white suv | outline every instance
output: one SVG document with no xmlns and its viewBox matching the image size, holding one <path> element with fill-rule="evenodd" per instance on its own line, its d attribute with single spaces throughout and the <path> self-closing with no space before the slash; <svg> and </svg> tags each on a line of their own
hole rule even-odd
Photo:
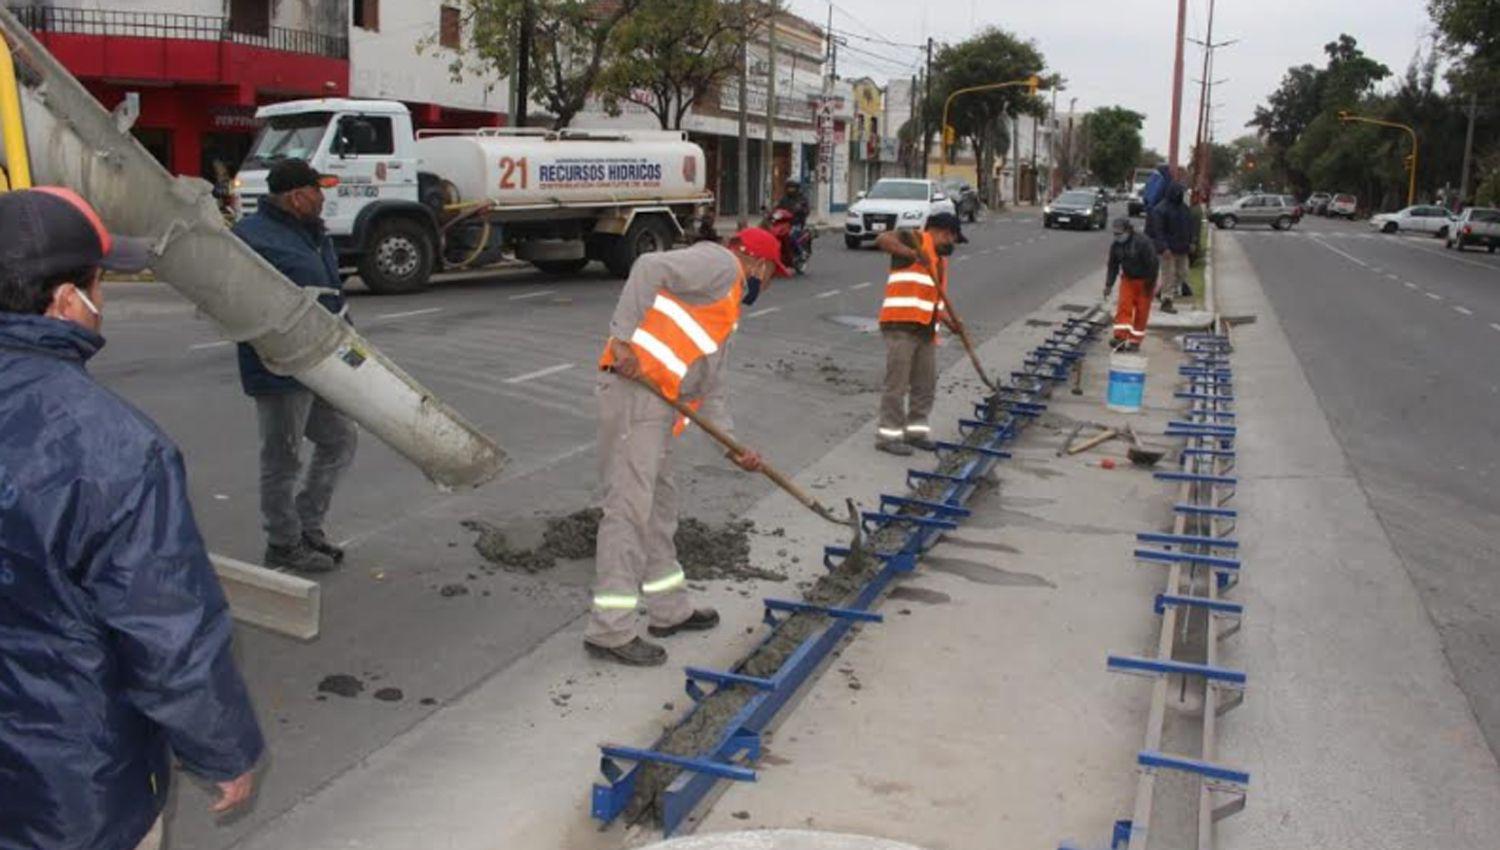
<svg viewBox="0 0 1500 850">
<path fill-rule="evenodd" d="M 930 215 L 942 212 L 956 214 L 955 204 L 935 181 L 914 179 L 881 179 L 866 193 L 860 193 L 858 201 L 849 208 L 846 219 L 845 242 L 847 248 L 854 249 L 888 231 L 899 229 L 923 229 Z"/>
</svg>

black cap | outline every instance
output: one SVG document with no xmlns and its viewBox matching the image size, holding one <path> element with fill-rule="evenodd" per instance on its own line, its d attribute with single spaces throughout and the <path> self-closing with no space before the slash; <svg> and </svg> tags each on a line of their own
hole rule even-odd
<svg viewBox="0 0 1500 850">
<path fill-rule="evenodd" d="M 961 228 L 961 222 L 956 214 L 943 212 L 931 215 L 927 220 L 926 225 L 927 229 L 942 229 L 947 230 L 954 234 L 955 240 L 958 244 L 965 244 L 969 241 L 963 234 Z"/>
<path fill-rule="evenodd" d="M 1133 224 L 1129 218 L 1123 217 L 1117 217 L 1112 222 L 1112 231 L 1116 234 L 1121 234 L 1134 231 Z"/>
<path fill-rule="evenodd" d="M 151 257 L 147 240 L 116 237 L 108 232 L 95 209 L 73 191 L 58 187 L 36 187 L 31 189 L 0 193 L 0 232 L 6 235 L 0 242 L 0 263 L 26 278 L 41 279 L 76 270 L 96 267 L 111 271 L 134 273 L 147 268 Z"/>
<path fill-rule="evenodd" d="M 286 159 L 278 162 L 270 169 L 266 179 L 268 188 L 271 194 L 281 194 L 301 188 L 312 187 L 322 187 L 329 178 L 316 170 L 306 160 L 296 159 Z"/>
</svg>

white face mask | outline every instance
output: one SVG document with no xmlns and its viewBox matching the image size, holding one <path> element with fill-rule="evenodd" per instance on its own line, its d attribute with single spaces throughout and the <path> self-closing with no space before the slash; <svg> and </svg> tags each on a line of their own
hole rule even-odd
<svg viewBox="0 0 1500 850">
<path fill-rule="evenodd" d="M 97 307 L 86 294 L 84 290 L 75 286 L 75 292 L 85 307 L 97 318 L 102 319 L 101 311 Z"/>
</svg>

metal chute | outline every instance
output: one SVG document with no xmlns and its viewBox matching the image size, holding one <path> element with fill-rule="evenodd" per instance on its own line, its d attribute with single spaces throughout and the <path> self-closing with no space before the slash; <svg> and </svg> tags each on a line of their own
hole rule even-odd
<svg viewBox="0 0 1500 850">
<path fill-rule="evenodd" d="M 205 180 L 171 176 L 6 10 L 0 7 L 0 31 L 15 67 L 33 183 L 69 187 L 90 201 L 113 232 L 153 240 L 155 274 L 215 321 L 229 339 L 252 343 L 270 369 L 298 379 L 414 463 L 437 485 L 447 488 L 476 486 L 496 476 L 505 464 L 505 452 L 361 337 L 352 327 L 320 306 L 312 293 L 295 286 L 228 231 Z M 0 162 L 14 178 L 16 169 L 9 165 L 5 146 L 0 144 Z M 13 117 L 0 116 L 15 131 Z"/>
</svg>

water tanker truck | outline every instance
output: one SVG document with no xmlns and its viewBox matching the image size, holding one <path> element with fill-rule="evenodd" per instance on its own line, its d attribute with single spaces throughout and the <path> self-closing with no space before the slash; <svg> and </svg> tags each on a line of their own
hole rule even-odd
<svg viewBox="0 0 1500 850">
<path fill-rule="evenodd" d="M 299 158 L 339 181 L 327 194 L 324 218 L 342 256 L 373 292 L 392 293 L 420 290 L 437 271 L 484 267 L 512 257 L 554 274 L 575 273 L 594 260 L 623 277 L 641 254 L 668 248 L 693 231 L 696 218 L 710 214 L 713 198 L 705 189 L 705 154 L 681 132 L 501 129 L 414 131 L 410 113 L 401 102 L 320 98 L 263 106 L 256 115 L 264 124 L 237 176 L 236 191 L 241 215 L 254 210 L 265 196 L 267 171 L 280 159 Z"/>
</svg>

